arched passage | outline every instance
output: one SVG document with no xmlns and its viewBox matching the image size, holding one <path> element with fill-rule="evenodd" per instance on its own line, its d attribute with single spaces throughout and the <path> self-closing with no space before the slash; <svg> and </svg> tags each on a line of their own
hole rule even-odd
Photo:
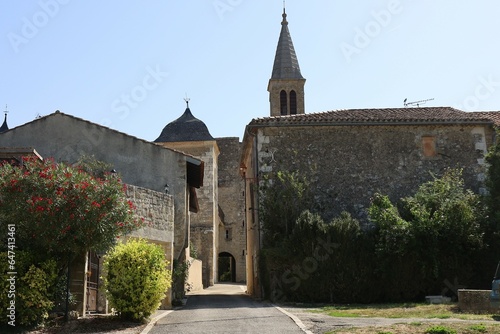
<svg viewBox="0 0 500 334">
<path fill-rule="evenodd" d="M 218 276 L 219 282 L 236 282 L 236 262 L 234 256 L 227 252 L 220 252 L 218 258 Z"/>
</svg>

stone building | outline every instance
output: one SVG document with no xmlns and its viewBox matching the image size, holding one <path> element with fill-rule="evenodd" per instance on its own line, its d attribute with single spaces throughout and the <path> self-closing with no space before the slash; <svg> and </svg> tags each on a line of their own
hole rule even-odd
<svg viewBox="0 0 500 334">
<path fill-rule="evenodd" d="M 196 212 L 197 208 L 196 190 L 203 184 L 203 162 L 193 156 L 124 134 L 100 125 L 56 111 L 57 112 L 6 131 L 0 134 L 0 146 L 5 148 L 26 147 L 34 148 L 39 156 L 69 163 L 75 163 L 83 155 L 92 155 L 97 159 L 111 164 L 127 185 L 127 195 L 137 207 L 137 214 L 145 219 L 147 226 L 133 233 L 130 237 L 143 237 L 162 246 L 171 268 L 174 259 L 184 260 L 189 246 L 189 233 L 191 212 Z M 80 314 L 90 311 L 104 311 L 106 306 L 99 288 L 99 268 L 101 261 L 96 254 L 83 254 L 74 263 L 70 275 L 73 279 L 71 287 L 73 293 L 79 298 L 77 307 Z M 163 304 L 164 309 L 169 307 L 172 297 L 170 290 Z M 169 184 L 169 193 L 165 194 L 165 184 Z"/>
<path fill-rule="evenodd" d="M 485 167 L 484 156 L 488 148 L 495 141 L 494 122 L 495 113 L 468 113 L 448 107 L 367 109 L 340 110 L 306 114 L 301 105 L 305 99 L 303 87 L 305 80 L 302 76 L 284 12 L 281 31 L 269 86 L 270 116 L 253 120 L 246 126 L 240 163 L 241 175 L 245 180 L 245 217 L 247 232 L 247 291 L 254 296 L 261 297 L 261 286 L 258 272 L 259 250 L 262 244 L 261 228 L 258 215 L 258 190 L 260 181 L 278 171 L 298 171 L 310 181 L 315 194 L 315 200 L 327 221 L 345 211 L 362 221 L 366 221 L 370 199 L 376 192 L 386 194 L 393 200 L 413 194 L 420 184 L 442 174 L 445 169 L 451 167 L 462 167 L 466 186 L 480 193 L 484 192 Z"/>
<path fill-rule="evenodd" d="M 204 287 L 212 286 L 217 280 L 218 235 L 220 222 L 218 204 L 218 168 L 217 161 L 219 154 L 219 149 L 216 141 L 211 135 L 204 123 L 192 115 L 188 105 L 185 112 L 177 119 L 166 125 L 155 142 L 162 146 L 188 153 L 199 158 L 204 164 L 204 178 L 203 185 L 198 194 L 199 214 L 192 217 L 190 231 L 190 244 L 197 252 L 199 258 L 202 262 L 202 281 Z"/>
<path fill-rule="evenodd" d="M 241 144 L 238 137 L 231 137 L 229 138 L 217 138 L 217 143 L 220 149 L 220 153 L 218 161 L 219 171 L 218 183 L 220 216 L 222 223 L 219 235 L 219 281 L 246 282 L 246 231 L 244 215 L 244 181 L 239 175 L 239 161 L 241 149 Z M 221 278 L 221 274 L 226 276 Z"/>
<path fill-rule="evenodd" d="M 188 153 L 202 160 L 204 164 L 204 182 L 198 193 L 199 213 L 191 218 L 190 241 L 194 251 L 202 262 L 202 281 L 205 288 L 219 281 L 221 275 L 225 274 L 222 280 L 244 282 L 246 277 L 244 252 L 246 239 L 244 227 L 243 208 L 242 181 L 238 174 L 238 164 L 240 145 L 238 138 L 213 138 L 205 124 L 200 120 L 194 117 L 188 105 L 182 116 L 166 125 L 155 142 L 160 145 Z M 219 263 L 223 267 L 219 273 Z"/>
</svg>

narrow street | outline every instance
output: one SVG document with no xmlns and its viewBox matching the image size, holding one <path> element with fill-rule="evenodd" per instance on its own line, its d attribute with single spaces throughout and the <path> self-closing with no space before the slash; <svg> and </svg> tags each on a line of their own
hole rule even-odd
<svg viewBox="0 0 500 334">
<path fill-rule="evenodd" d="M 200 292 L 190 294 L 186 305 L 182 309 L 176 310 L 159 320 L 149 333 L 153 334 L 180 333 L 258 333 L 262 334 L 269 333 L 304 333 L 291 318 L 270 304 L 255 301 L 244 294 L 245 285 L 229 284 L 217 284 Z"/>
</svg>

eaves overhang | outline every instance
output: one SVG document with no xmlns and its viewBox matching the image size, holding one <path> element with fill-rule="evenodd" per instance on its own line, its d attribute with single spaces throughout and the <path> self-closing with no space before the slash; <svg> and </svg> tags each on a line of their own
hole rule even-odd
<svg viewBox="0 0 500 334">
<path fill-rule="evenodd" d="M 247 125 L 249 131 L 256 128 L 275 127 L 297 127 L 320 126 L 384 126 L 389 125 L 393 126 L 424 125 L 493 125 L 495 124 L 490 120 L 466 120 L 435 120 L 431 121 L 425 120 L 416 120 L 394 121 L 389 120 L 379 121 L 322 121 L 314 122 L 316 121 L 298 122 L 272 122 L 274 121 L 266 122 L 251 123 Z"/>
<path fill-rule="evenodd" d="M 187 170 L 187 181 L 190 187 L 199 188 L 203 186 L 204 172 L 204 162 L 201 160 L 187 156 L 186 158 Z"/>
</svg>

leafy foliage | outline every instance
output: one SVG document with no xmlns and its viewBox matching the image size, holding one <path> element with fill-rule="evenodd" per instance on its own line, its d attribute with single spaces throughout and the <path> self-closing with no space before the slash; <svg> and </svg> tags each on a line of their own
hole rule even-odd
<svg viewBox="0 0 500 334">
<path fill-rule="evenodd" d="M 178 304 L 176 305 L 181 305 L 182 303 L 181 299 L 184 298 L 189 272 L 190 263 L 187 261 L 178 260 L 174 260 L 173 264 L 172 281 L 173 279 L 172 286 L 174 295 L 174 299 L 173 303 Z"/>
<path fill-rule="evenodd" d="M 125 243 L 121 243 L 115 246 L 107 255 L 104 264 L 105 271 L 107 274 L 105 278 L 105 285 L 111 305 L 116 308 L 122 318 L 128 320 L 139 321 L 148 317 L 159 307 L 172 281 L 171 273 L 167 268 L 168 262 L 166 261 L 164 252 L 161 246 L 149 243 L 142 239 L 131 239 Z"/>
<path fill-rule="evenodd" d="M 485 225 L 485 235 L 486 251 L 481 258 L 484 267 L 494 269 L 495 264 L 500 260 L 500 140 L 498 140 L 500 134 L 500 130 L 497 134 L 497 139 L 495 144 L 490 149 L 486 157 L 486 160 L 489 166 L 486 180 L 486 184 L 488 189 L 488 194 L 484 197 L 484 201 L 487 207 L 487 212 L 488 218 Z"/>
<path fill-rule="evenodd" d="M 424 332 L 427 334 L 456 334 L 456 330 L 450 328 L 445 326 L 440 325 L 436 325 L 429 328 Z"/>
<path fill-rule="evenodd" d="M 488 206 L 490 217 L 494 222 L 500 222 L 500 140 L 497 140 L 495 145 L 491 147 L 486 157 L 486 161 L 489 165 L 488 172 L 488 176 L 486 180 L 486 184 L 488 188 L 489 194 L 486 199 Z M 500 135 L 500 131 L 496 136 Z"/>
<path fill-rule="evenodd" d="M 314 202 L 309 200 L 308 182 L 295 173 L 292 178 L 288 172 L 280 174 L 282 178 L 263 187 L 261 214 L 265 238 L 269 238 L 260 254 L 260 270 L 266 296 L 279 301 L 292 300 L 306 302 L 327 302 L 356 303 L 421 300 L 427 294 L 456 293 L 450 284 L 468 284 L 475 281 L 473 275 L 482 275 L 477 259 L 484 256 L 484 223 L 485 211 L 480 197 L 465 188 L 460 169 L 451 169 L 444 172 L 443 176 L 421 185 L 415 195 L 402 199 L 396 206 L 386 195 L 375 194 L 368 212 L 372 224 L 363 226 L 346 211 L 327 224 L 321 216 L 302 207 L 314 208 Z M 304 198 L 304 201 L 293 200 L 286 204 L 282 199 L 285 192 L 289 198 Z"/>
<path fill-rule="evenodd" d="M 485 214 L 479 197 L 464 188 L 460 170 L 450 169 L 445 172 L 443 176 L 421 185 L 414 196 L 402 199 L 401 210 L 397 209 L 386 196 L 376 195 L 369 210 L 369 214 L 377 229 L 376 254 L 389 300 L 405 300 L 418 298 L 427 293 L 441 293 L 445 279 L 468 282 L 474 269 L 474 260 L 483 246 L 483 232 L 481 224 Z"/>
<path fill-rule="evenodd" d="M 57 269 L 55 261 L 51 260 L 47 260 L 40 263 L 35 263 L 33 256 L 26 252 L 20 251 L 16 251 L 16 269 L 17 275 L 9 275 L 8 260 L 7 252 L 0 253 L 0 288 L 4 293 L 0 294 L 0 306 L 3 310 L 7 310 L 12 300 L 15 301 L 15 324 L 27 327 L 38 325 L 48 318 L 48 314 L 53 306 L 53 297 L 55 285 L 57 278 Z M 12 319 L 5 316 L 2 319 L 2 323 L 6 323 Z M 14 291 L 9 287 L 13 282 Z M 12 282 L 7 280 L 16 277 Z M 13 293 L 10 297 L 8 292 Z M 14 298 L 10 298 L 13 294 Z"/>
<path fill-rule="evenodd" d="M 259 217 L 263 224 L 264 236 L 264 245 L 268 246 L 272 246 L 276 245 L 291 233 L 297 219 L 304 210 L 311 210 L 314 202 L 312 194 L 309 188 L 309 184 L 308 180 L 297 172 L 279 171 L 273 177 L 263 181 L 261 185 L 259 198 L 260 202 L 259 209 Z"/>
<path fill-rule="evenodd" d="M 133 205 L 126 198 L 121 181 L 108 173 L 97 178 L 86 172 L 83 164 L 76 168 L 62 163 L 56 163 L 50 160 L 40 161 L 32 159 L 25 159 L 23 168 L 4 164 L 0 168 L 0 227 L 5 227 L 9 224 L 16 224 L 17 244 L 30 249 L 35 253 L 42 254 L 56 258 L 67 258 L 67 254 L 80 254 L 90 249 L 104 251 L 114 245 L 118 236 L 126 234 L 141 226 L 142 222 L 133 218 Z"/>
<path fill-rule="evenodd" d="M 476 324 L 471 326 L 468 328 L 472 331 L 483 333 L 486 333 L 487 331 L 486 326 L 482 324 Z"/>
</svg>

